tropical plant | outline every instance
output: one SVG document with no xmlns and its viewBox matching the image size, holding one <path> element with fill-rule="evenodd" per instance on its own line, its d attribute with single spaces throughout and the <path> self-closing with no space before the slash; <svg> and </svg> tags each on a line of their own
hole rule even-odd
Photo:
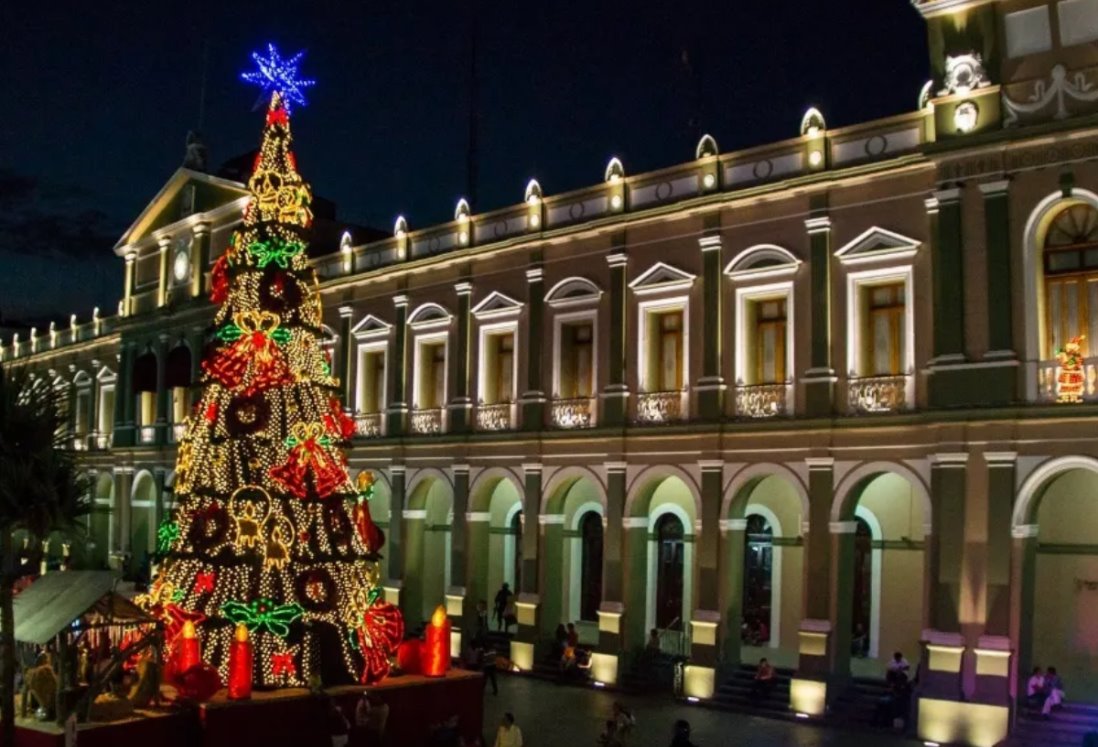
<svg viewBox="0 0 1098 747">
<path fill-rule="evenodd" d="M 14 744 L 15 718 L 14 690 L 15 656 L 13 589 L 20 569 L 14 554 L 14 534 L 21 531 L 35 540 L 47 538 L 55 532 L 70 533 L 79 530 L 79 521 L 90 509 L 90 480 L 81 473 L 75 452 L 67 444 L 68 406 L 66 393 L 21 370 L 5 370 L 0 366 L 0 744 Z"/>
</svg>

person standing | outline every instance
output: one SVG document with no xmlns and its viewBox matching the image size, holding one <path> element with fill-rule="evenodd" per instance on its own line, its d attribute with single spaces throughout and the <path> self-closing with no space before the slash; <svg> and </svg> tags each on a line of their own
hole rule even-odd
<svg viewBox="0 0 1098 747">
<path fill-rule="evenodd" d="M 332 747 L 347 747 L 349 742 L 350 724 L 339 705 L 334 701 L 329 699 L 327 702 L 327 712 L 328 726 Z"/>
<path fill-rule="evenodd" d="M 697 747 L 690 740 L 691 730 L 690 723 L 681 719 L 675 722 L 673 732 L 673 738 L 670 747 Z"/>
<path fill-rule="evenodd" d="M 494 603 L 494 613 L 498 630 L 503 630 L 504 626 L 504 616 L 512 593 L 507 582 L 504 582 L 495 596 Z"/>
<path fill-rule="evenodd" d="M 510 712 L 506 712 L 503 717 L 500 725 L 498 729 L 494 747 L 523 747 L 523 739 L 521 730 L 515 723 L 514 715 Z"/>
</svg>

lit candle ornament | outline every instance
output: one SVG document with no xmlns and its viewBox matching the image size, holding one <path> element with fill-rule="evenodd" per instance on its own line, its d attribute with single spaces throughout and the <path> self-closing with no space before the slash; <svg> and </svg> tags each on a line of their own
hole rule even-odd
<svg viewBox="0 0 1098 747">
<path fill-rule="evenodd" d="M 174 669 L 177 673 L 182 674 L 201 663 L 201 652 L 200 643 L 194 623 L 190 620 L 186 620 L 183 624 L 180 637 L 177 642 L 176 657 Z"/>
<path fill-rule="evenodd" d="M 446 614 L 445 608 L 441 605 L 436 608 L 426 629 L 425 643 L 421 652 L 421 663 L 423 674 L 430 677 L 442 677 L 449 670 L 451 662 L 450 646 L 451 638 L 451 624 Z"/>
<path fill-rule="evenodd" d="M 252 692 L 254 657 L 253 645 L 250 641 L 247 626 L 240 622 L 236 627 L 233 641 L 230 646 L 229 657 L 228 688 L 228 697 L 232 700 L 239 700 L 250 699 Z"/>
</svg>

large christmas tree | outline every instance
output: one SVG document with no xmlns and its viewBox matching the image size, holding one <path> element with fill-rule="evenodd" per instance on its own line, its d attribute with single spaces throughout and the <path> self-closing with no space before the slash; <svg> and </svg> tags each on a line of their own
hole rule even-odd
<svg viewBox="0 0 1098 747">
<path fill-rule="evenodd" d="M 261 687 L 301 686 L 319 676 L 326 683 L 353 680 L 369 683 L 385 676 L 404 627 L 398 610 L 380 599 L 378 560 L 384 537 L 369 517 L 369 473 L 352 485 L 340 447 L 353 435 L 353 423 L 342 411 L 328 359 L 320 346 L 322 311 L 317 279 L 306 254 L 312 192 L 298 173 L 291 145 L 289 103 L 304 103 L 296 73 L 297 57 L 282 61 L 272 46 L 269 57 L 254 56 L 260 71 L 244 76 L 270 93 L 261 145 L 248 186 L 252 194 L 239 229 L 212 270 L 211 298 L 218 306 L 211 348 L 203 361 L 203 390 L 178 449 L 174 515 L 160 527 L 162 570 L 142 602 L 165 620 L 168 667 L 187 620 L 196 624 L 204 658 L 227 682 L 229 651 L 238 624 L 247 626 L 255 651 L 254 684 Z"/>
</svg>

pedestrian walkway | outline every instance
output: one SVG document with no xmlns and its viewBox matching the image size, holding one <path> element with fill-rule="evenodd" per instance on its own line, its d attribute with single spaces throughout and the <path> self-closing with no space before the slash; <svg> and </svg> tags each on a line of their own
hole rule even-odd
<svg viewBox="0 0 1098 747">
<path fill-rule="evenodd" d="M 692 724 L 694 742 L 701 747 L 721 747 L 728 745 L 819 747 L 910 747 L 918 742 L 893 736 L 851 732 L 823 726 L 761 718 L 682 704 L 665 696 L 649 697 L 561 686 L 527 677 L 505 676 L 500 678 L 500 694 L 494 698 L 489 691 L 485 697 L 485 737 L 491 737 L 504 712 L 513 712 L 528 747 L 550 747 L 558 745 L 593 746 L 615 700 L 621 700 L 637 716 L 638 724 L 628 747 L 666 747 L 670 743 L 672 725 L 677 718 L 684 718 Z"/>
</svg>

